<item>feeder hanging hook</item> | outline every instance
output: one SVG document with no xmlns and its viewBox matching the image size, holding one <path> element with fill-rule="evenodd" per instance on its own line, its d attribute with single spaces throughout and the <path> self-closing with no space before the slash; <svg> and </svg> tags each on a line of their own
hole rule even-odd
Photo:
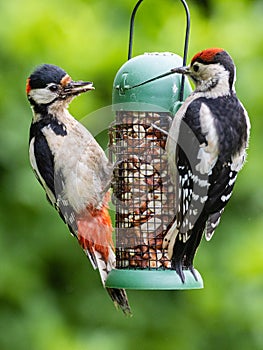
<svg viewBox="0 0 263 350">
<path fill-rule="evenodd" d="M 185 0 L 180 0 L 182 3 L 184 7 L 186 15 L 186 28 L 184 45 L 183 58 L 183 66 L 185 66 L 187 61 L 188 49 L 189 44 L 190 24 L 190 12 L 187 4 Z M 144 0 L 139 0 L 136 4 L 132 12 L 131 18 L 130 21 L 129 44 L 128 53 L 128 60 L 131 59 L 132 53 L 133 44 L 134 24 L 136 14 L 139 7 L 143 1 Z M 183 100 L 184 90 L 184 85 L 185 79 L 184 75 L 182 75 L 181 80 L 181 86 L 180 90 L 179 99 L 181 101 Z M 172 71 L 164 74 L 155 78 L 150 80 L 151 81 L 152 81 L 167 75 L 173 74 L 173 72 Z M 130 88 L 137 87 L 138 86 L 134 86 Z M 142 85 L 146 83 L 145 81 Z"/>
</svg>

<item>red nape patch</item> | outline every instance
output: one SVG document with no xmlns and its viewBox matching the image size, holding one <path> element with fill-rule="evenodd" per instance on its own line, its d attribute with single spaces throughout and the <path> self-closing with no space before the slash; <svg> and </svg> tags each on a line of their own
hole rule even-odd
<svg viewBox="0 0 263 350">
<path fill-rule="evenodd" d="M 225 51 L 221 48 L 211 48 L 199 52 L 195 55 L 194 56 L 191 61 L 191 66 L 196 60 L 207 62 L 212 62 L 214 58 L 215 55 L 220 52 Z"/>
<path fill-rule="evenodd" d="M 30 82 L 30 78 L 29 77 L 26 81 L 26 92 L 28 95 L 31 90 Z"/>
</svg>

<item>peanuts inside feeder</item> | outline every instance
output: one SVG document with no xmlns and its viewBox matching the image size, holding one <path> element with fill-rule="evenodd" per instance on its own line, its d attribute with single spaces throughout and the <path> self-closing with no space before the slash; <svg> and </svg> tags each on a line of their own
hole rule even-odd
<svg viewBox="0 0 263 350">
<path fill-rule="evenodd" d="M 166 140 L 173 116 L 180 104 L 179 97 L 181 77 L 176 74 L 171 75 L 147 84 L 133 88 L 141 82 L 158 75 L 175 67 L 182 65 L 182 59 L 178 55 L 167 53 L 142 54 L 130 60 L 123 65 L 115 77 L 113 91 L 113 107 L 116 118 L 109 131 L 110 143 L 110 155 L 115 166 L 112 185 L 113 193 L 113 202 L 116 208 L 115 232 L 116 236 L 116 269 L 112 270 L 106 282 L 107 287 L 116 288 L 139 289 L 186 289 L 203 288 L 202 279 L 197 270 L 198 282 L 189 271 L 185 271 L 186 280 L 184 284 L 175 271 L 171 269 L 171 264 L 166 249 L 163 249 L 163 239 L 175 216 L 175 189 L 169 178 L 167 159 L 165 149 Z M 190 94 L 191 89 L 187 80 L 184 86 L 184 99 Z"/>
<path fill-rule="evenodd" d="M 150 268 L 169 267 L 169 262 L 166 254 L 162 249 L 163 234 L 174 216 L 174 189 L 168 178 L 167 165 L 164 149 L 167 136 L 152 126 L 152 122 L 156 126 L 162 124 L 162 128 L 168 131 L 171 119 L 168 113 L 133 112 L 118 112 L 115 133 L 116 146 L 115 148 L 118 165 L 114 172 L 114 184 L 113 188 L 116 199 L 116 206 L 117 240 L 118 244 L 117 255 L 117 268 Z"/>
</svg>

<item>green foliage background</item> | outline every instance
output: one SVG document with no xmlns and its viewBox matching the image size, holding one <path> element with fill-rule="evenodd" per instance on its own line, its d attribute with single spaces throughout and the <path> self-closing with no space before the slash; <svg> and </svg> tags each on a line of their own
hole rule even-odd
<svg viewBox="0 0 263 350">
<path fill-rule="evenodd" d="M 58 216 L 46 201 L 42 190 L 31 172 L 28 159 L 28 131 L 31 120 L 31 111 L 25 95 L 25 80 L 35 66 L 45 62 L 59 65 L 69 72 L 73 78 L 94 81 L 96 91 L 75 100 L 70 107 L 71 112 L 80 119 L 90 113 L 111 103 L 112 82 L 118 69 L 127 59 L 128 23 L 135 0 L 65 0 L 25 1 L 11 0 L 0 2 L 0 184 L 0 349 L 58 350 L 169 349 L 197 350 L 220 349 L 258 350 L 263 348 L 263 187 L 261 181 L 263 173 L 262 156 L 263 143 L 262 90 L 263 28 L 262 24 L 263 2 L 259 0 L 224 0 L 188 1 L 192 18 L 189 58 L 199 50 L 213 46 L 223 47 L 230 52 L 237 66 L 237 92 L 247 109 L 252 120 L 252 134 L 247 164 L 240 174 L 234 193 L 215 236 L 210 243 L 202 242 L 196 260 L 196 265 L 206 282 L 204 290 L 179 292 L 174 291 L 128 292 L 134 315 L 127 319 L 115 309 L 101 286 L 99 278 Z M 182 54 L 185 19 L 180 1 L 145 0 L 138 13 L 135 30 L 134 55 L 152 51 L 171 51 Z M 105 121 L 89 118 L 87 127 L 93 131 Z"/>
</svg>

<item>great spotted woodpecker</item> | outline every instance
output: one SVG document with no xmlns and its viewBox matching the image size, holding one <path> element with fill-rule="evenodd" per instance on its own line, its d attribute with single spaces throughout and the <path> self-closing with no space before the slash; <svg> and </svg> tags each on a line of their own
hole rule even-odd
<svg viewBox="0 0 263 350">
<path fill-rule="evenodd" d="M 166 147 L 171 178 L 176 187 L 176 217 L 165 237 L 163 247 L 168 249 L 169 256 L 172 260 L 172 267 L 180 276 L 183 283 L 185 280 L 183 269 L 189 269 L 196 278 L 193 262 L 195 254 L 204 232 L 206 239 L 210 240 L 218 224 L 225 207 L 231 196 L 238 173 L 241 169 L 246 158 L 250 129 L 250 122 L 246 111 L 236 95 L 235 90 L 235 65 L 229 54 L 225 50 L 218 48 L 211 48 L 198 53 L 192 58 L 190 66 L 175 68 L 172 72 L 189 75 L 195 85 L 195 89 L 182 105 L 174 117 L 169 133 Z"/>
<path fill-rule="evenodd" d="M 30 129 L 29 152 L 31 165 L 38 180 L 46 192 L 47 198 L 68 226 L 70 231 L 76 238 L 91 262 L 92 266 L 99 270 L 103 285 L 109 272 L 115 265 L 115 256 L 112 238 L 112 227 L 111 220 L 108 210 L 110 195 L 108 190 L 112 174 L 112 167 L 100 146 L 86 128 L 70 115 L 67 108 L 74 97 L 80 94 L 94 89 L 92 82 L 74 81 L 65 71 L 55 65 L 45 64 L 36 68 L 27 80 L 26 91 L 33 113 L 33 119 Z M 124 313 L 129 314 L 130 310 L 125 290 L 106 288 L 116 306 L 120 306 Z"/>
</svg>

